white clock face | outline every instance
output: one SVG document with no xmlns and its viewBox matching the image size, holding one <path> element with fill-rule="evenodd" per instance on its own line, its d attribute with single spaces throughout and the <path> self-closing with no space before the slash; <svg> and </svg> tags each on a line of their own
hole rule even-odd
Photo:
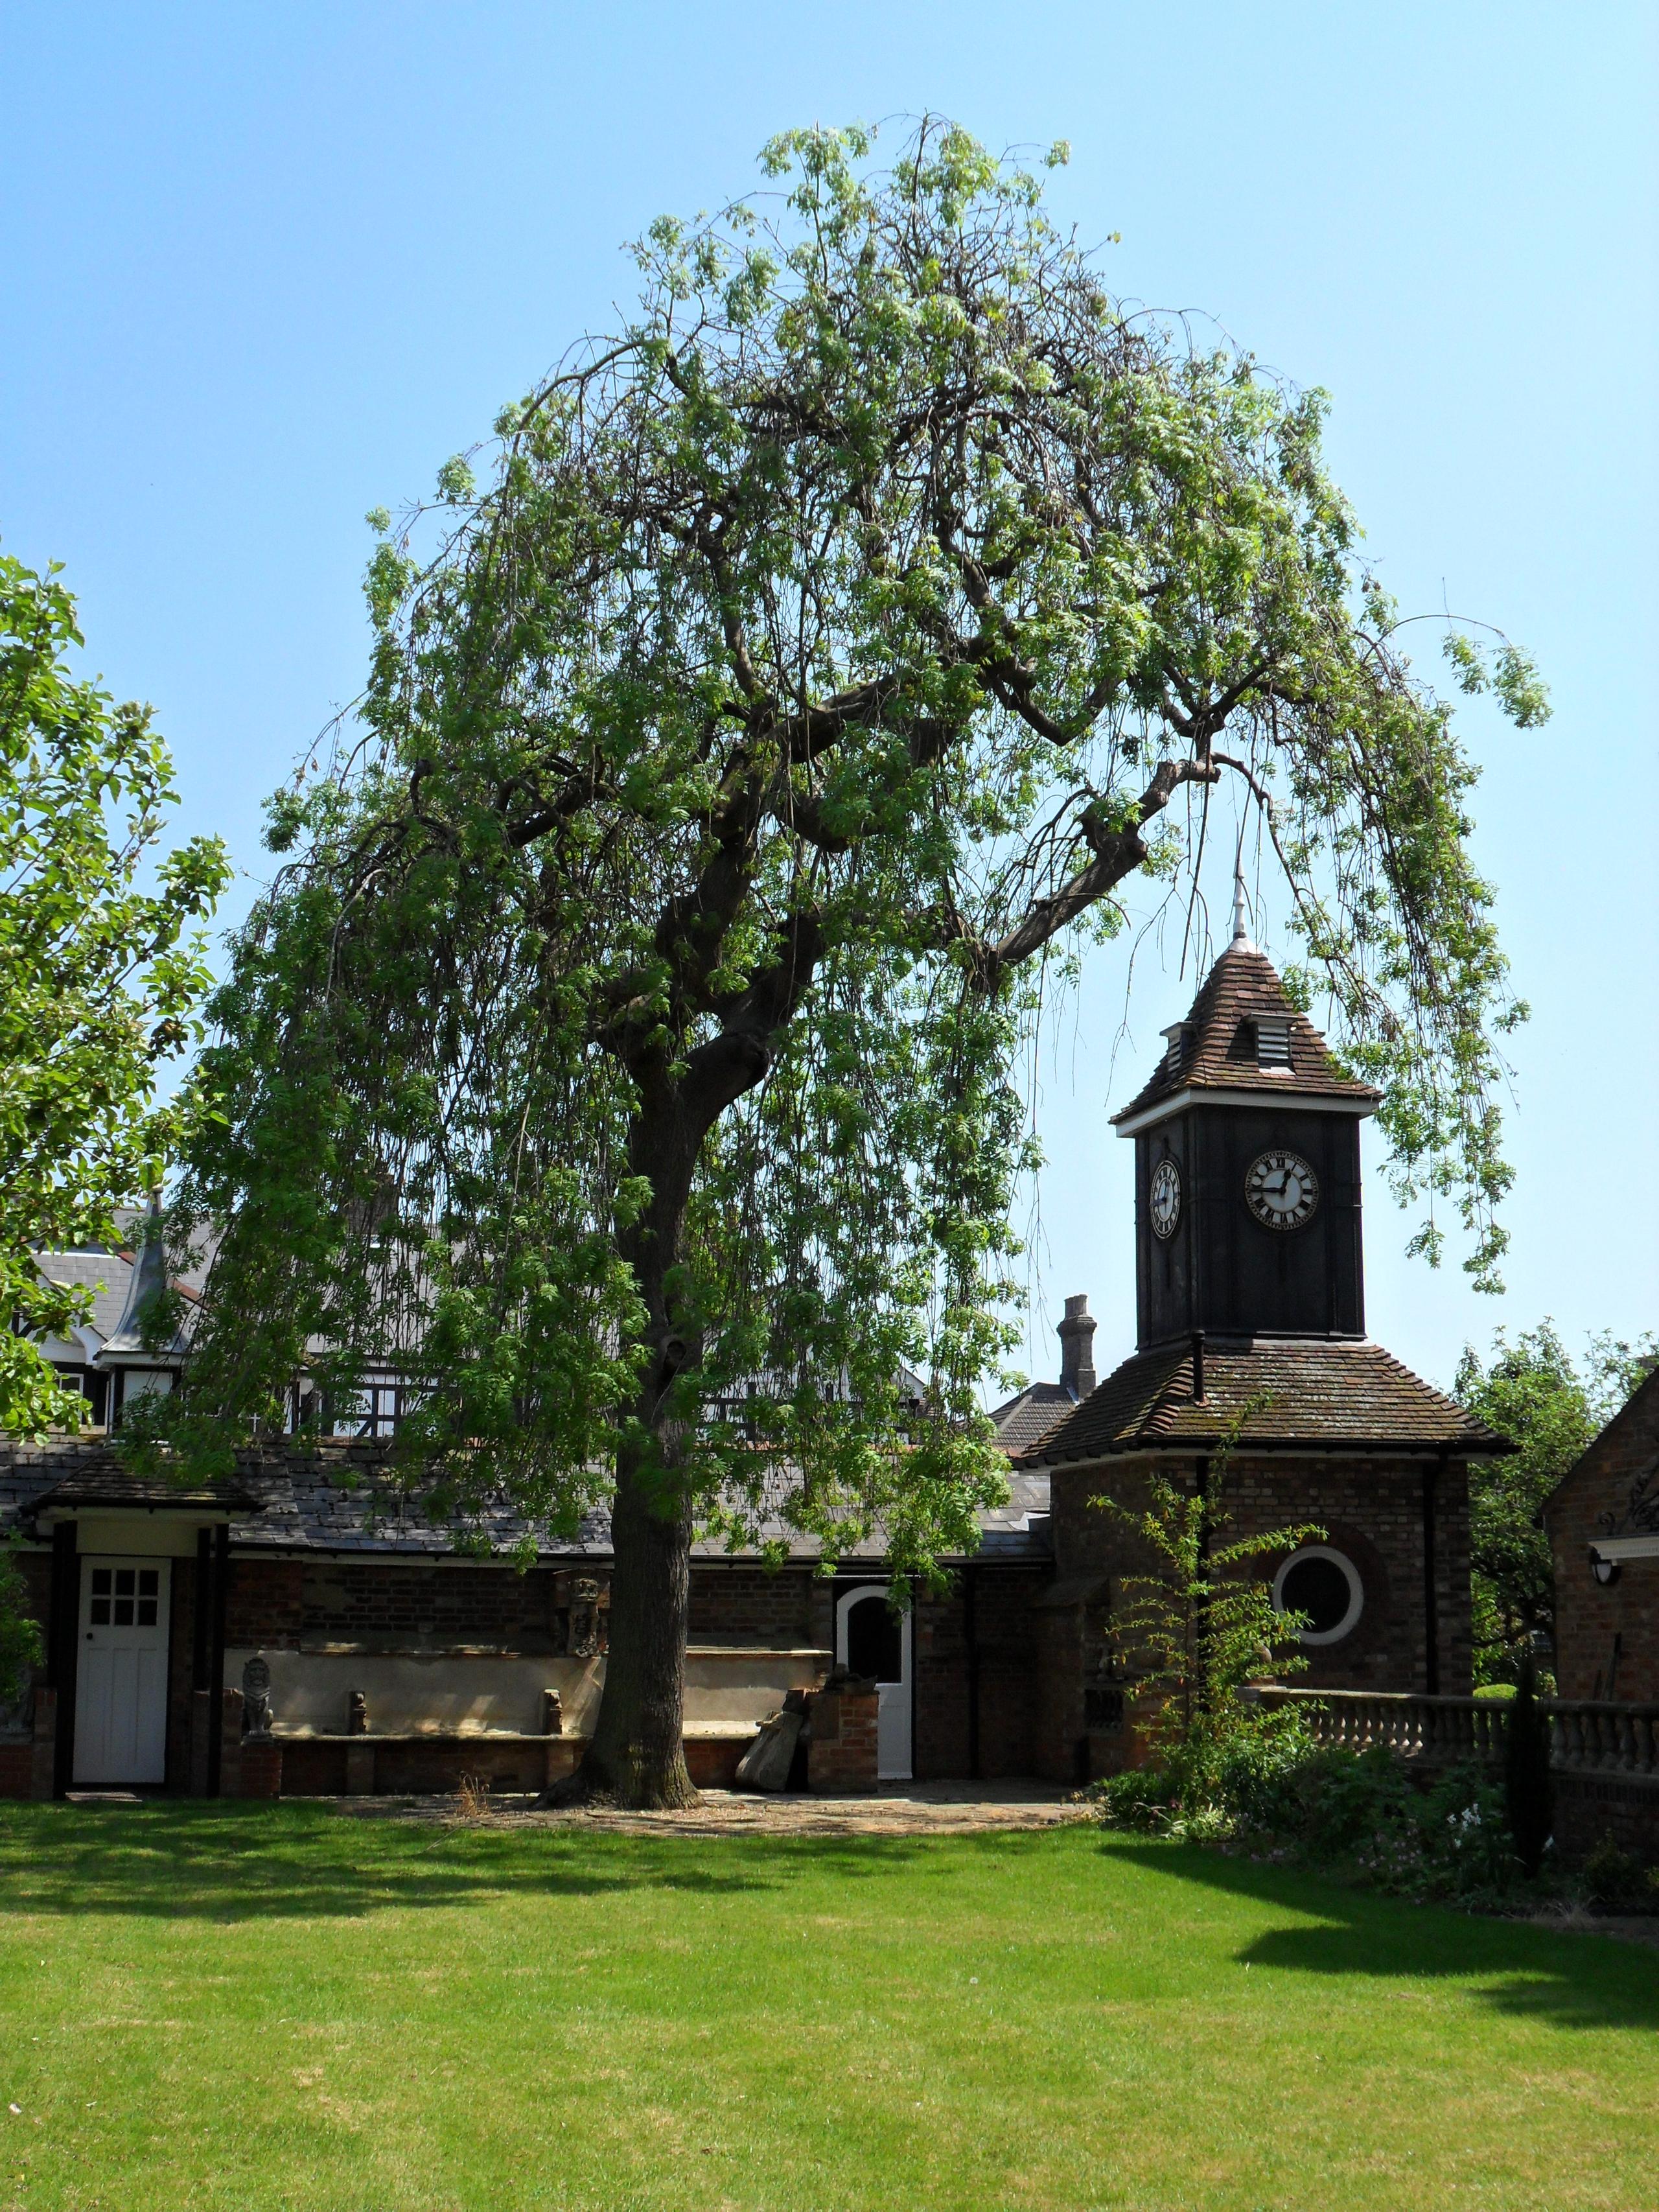
<svg viewBox="0 0 1659 2212">
<path fill-rule="evenodd" d="M 1152 1228 L 1160 1239 L 1167 1240 L 1173 1233 L 1179 1219 L 1181 1206 L 1181 1182 L 1178 1170 L 1173 1159 L 1164 1158 L 1152 1172 L 1149 1189 L 1149 1206 Z"/>
<path fill-rule="evenodd" d="M 1273 1149 L 1257 1157 L 1246 1173 L 1244 1192 L 1251 1212 L 1267 1226 L 1282 1231 L 1300 1227 L 1311 1218 L 1319 1200 L 1318 1180 L 1308 1162 L 1292 1152 Z"/>
</svg>

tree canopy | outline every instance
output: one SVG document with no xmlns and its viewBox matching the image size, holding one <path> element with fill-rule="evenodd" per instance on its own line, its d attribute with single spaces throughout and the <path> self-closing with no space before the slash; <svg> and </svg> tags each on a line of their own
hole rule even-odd
<svg viewBox="0 0 1659 2212">
<path fill-rule="evenodd" d="M 0 1304 L 18 1326 L 0 1333 L 0 1434 L 38 1436 L 52 1426 L 78 1426 L 81 1401 L 61 1390 L 35 1340 L 71 1328 L 87 1297 L 45 1280 L 33 1264 L 35 1251 L 120 1243 L 114 1211 L 156 1190 L 188 1121 L 188 1094 L 158 1100 L 157 1077 L 201 1035 L 193 1015 L 210 979 L 195 924 L 209 917 L 229 872 L 222 842 L 200 836 L 164 856 L 156 852 L 166 811 L 175 797 L 170 758 L 145 707 L 122 704 L 70 672 L 70 653 L 82 644 L 73 600 L 52 568 L 43 576 L 0 555 Z"/>
<path fill-rule="evenodd" d="M 1555 1598 L 1551 1547 L 1540 1515 L 1545 1500 L 1598 1433 L 1623 1406 L 1659 1358 L 1659 1346 L 1650 1334 L 1632 1344 L 1603 1334 L 1589 1338 L 1582 1361 L 1574 1358 L 1548 1318 L 1511 1340 L 1499 1330 L 1488 1359 L 1466 1346 L 1454 1387 L 1456 1396 L 1480 1421 L 1519 1447 L 1515 1455 L 1471 1466 L 1471 1545 L 1476 1680 L 1483 1683 L 1518 1680 L 1534 1632 L 1553 1632 Z"/>
<path fill-rule="evenodd" d="M 1319 447 L 1325 403 L 1113 298 L 1095 263 L 1050 223 L 1036 177 L 928 120 L 883 171 L 862 131 L 792 132 L 764 154 L 777 193 L 691 224 L 664 218 L 641 244 L 638 313 L 501 414 L 493 445 L 445 465 L 435 501 L 381 528 L 368 583 L 375 641 L 369 687 L 330 759 L 271 802 L 270 844 L 286 859 L 240 940 L 203 1070 L 217 1115 L 198 1135 L 181 1218 L 226 1224 L 197 1334 L 190 1401 L 155 1409 L 200 1455 L 271 1411 L 298 1372 L 338 1395 L 374 1359 L 396 1358 L 428 1389 L 398 1449 L 458 1511 L 498 1484 L 561 1526 L 601 1495 L 615 1501 L 617 1570 L 607 1705 L 627 1701 L 631 1546 L 672 1525 L 680 1562 L 693 1524 L 769 1542 L 790 1526 L 835 1548 L 879 1522 L 901 1575 L 972 1543 L 974 1511 L 998 1486 L 975 1394 L 1006 1344 L 1013 1192 L 1035 1156 L 1018 1069 L 1044 993 L 1124 921 L 1118 888 L 1144 872 L 1190 885 L 1223 781 L 1259 812 L 1349 1060 L 1389 1091 L 1384 1117 L 1402 1193 L 1456 1195 L 1483 1279 L 1500 1253 L 1496 1036 L 1512 1018 L 1486 889 L 1468 856 L 1469 765 L 1445 703 L 1413 670 Z M 1522 655 L 1455 635 L 1455 674 L 1531 723 L 1547 708 Z"/>
</svg>

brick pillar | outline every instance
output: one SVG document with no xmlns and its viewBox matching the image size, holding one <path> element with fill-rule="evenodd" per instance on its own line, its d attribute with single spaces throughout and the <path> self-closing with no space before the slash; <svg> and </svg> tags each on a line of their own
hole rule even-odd
<svg viewBox="0 0 1659 2212">
<path fill-rule="evenodd" d="M 808 1787 L 820 1795 L 872 1792 L 877 1787 L 878 1691 L 875 1683 L 836 1668 L 811 1699 L 808 1754 Z"/>
<path fill-rule="evenodd" d="M 35 1800 L 50 1800 L 55 1796 L 56 1777 L 58 1692 L 56 1687 L 38 1684 L 33 1692 L 33 1711 L 30 1794 Z"/>
<path fill-rule="evenodd" d="M 244 1799 L 273 1800 L 280 1796 L 282 1784 L 283 1750 L 281 1743 L 269 1735 L 251 1735 L 242 1740 L 240 1753 L 240 1794 Z"/>
<path fill-rule="evenodd" d="M 239 1688 L 224 1688 L 221 1700 L 222 1722 L 221 1728 L 218 1796 L 226 1798 L 237 1798 L 242 1795 L 242 1738 L 243 1693 Z"/>
</svg>

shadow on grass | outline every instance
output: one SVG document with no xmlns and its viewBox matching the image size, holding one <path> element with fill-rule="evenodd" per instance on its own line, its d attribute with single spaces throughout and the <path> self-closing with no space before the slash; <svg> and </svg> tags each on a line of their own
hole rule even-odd
<svg viewBox="0 0 1659 2212">
<path fill-rule="evenodd" d="M 131 1914 L 239 1921 L 258 1918 L 359 1917 L 377 1911 L 483 1904 L 507 1893 L 597 1898 L 649 1889 L 726 1894 L 776 1889 L 804 1859 L 852 1877 L 896 1869 L 915 1854 L 914 1838 L 793 1838 L 781 1839 L 642 1836 L 500 1825 L 441 1826 L 427 1820 L 344 1818 L 325 1805 L 306 1803 L 249 1808 L 161 1800 L 137 1808 L 11 1805 L 0 1809 L 0 1926 L 9 1914 Z"/>
<path fill-rule="evenodd" d="M 1260 1864 L 1197 1847 L 1113 1835 L 1102 1845 L 1107 1856 L 1152 1872 L 1319 1919 L 1265 1929 L 1236 1954 L 1241 1963 L 1317 1976 L 1472 1980 L 1482 1999 L 1500 2011 L 1571 2027 L 1648 2029 L 1659 2028 L 1659 1963 L 1651 1951 L 1598 1935 L 1560 1932 L 1531 1923 L 1422 1905 L 1342 1886 L 1296 1869 Z"/>
</svg>

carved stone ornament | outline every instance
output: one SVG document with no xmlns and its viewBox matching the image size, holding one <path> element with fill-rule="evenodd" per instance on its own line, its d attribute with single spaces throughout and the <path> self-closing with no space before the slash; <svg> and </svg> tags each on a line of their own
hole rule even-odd
<svg viewBox="0 0 1659 2212">
<path fill-rule="evenodd" d="M 275 1721 L 269 1698 L 270 1672 L 268 1662 L 258 1653 L 246 1660 L 242 1669 L 243 1709 L 243 1732 L 246 1736 L 269 1736 Z"/>
<path fill-rule="evenodd" d="M 1659 1534 L 1659 1461 L 1637 1478 L 1631 1488 L 1623 1517 L 1607 1510 L 1597 1517 L 1601 1533 L 1610 1537 L 1636 1534 Z"/>
</svg>

